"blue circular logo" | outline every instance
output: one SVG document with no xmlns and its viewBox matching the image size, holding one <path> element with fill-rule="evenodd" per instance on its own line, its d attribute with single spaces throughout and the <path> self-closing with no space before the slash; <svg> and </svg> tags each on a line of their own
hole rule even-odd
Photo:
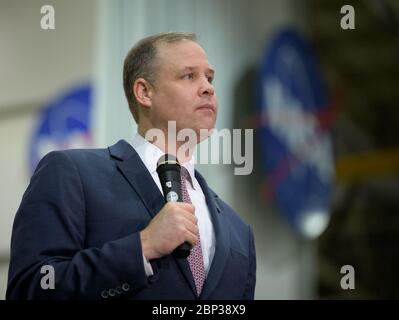
<svg viewBox="0 0 399 320">
<path fill-rule="evenodd" d="M 80 148 L 92 146 L 92 139 L 90 129 L 91 89 L 89 85 L 84 85 L 66 92 L 44 107 L 40 113 L 37 127 L 33 133 L 29 151 L 30 165 L 31 172 L 33 172 L 41 158 L 50 151 L 74 148 Z"/>
<path fill-rule="evenodd" d="M 260 131 L 262 154 L 268 177 L 268 184 L 271 189 L 283 216 L 295 230 L 306 237 L 313 238 L 321 234 L 328 225 L 330 201 L 334 172 L 333 158 L 330 128 L 321 120 L 328 110 L 330 103 L 326 87 L 316 60 L 308 43 L 296 31 L 284 30 L 275 37 L 266 54 L 261 67 L 260 78 L 258 85 L 258 103 L 261 125 Z"/>
</svg>

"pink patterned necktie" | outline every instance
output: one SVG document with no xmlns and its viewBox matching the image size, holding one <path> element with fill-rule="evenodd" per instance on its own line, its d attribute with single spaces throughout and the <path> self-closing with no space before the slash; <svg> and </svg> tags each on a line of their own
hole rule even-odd
<svg viewBox="0 0 399 320">
<path fill-rule="evenodd" d="M 194 279 L 198 297 L 201 293 L 202 289 L 206 276 L 203 258 L 201 244 L 200 240 L 200 236 L 198 234 L 198 241 L 196 245 L 192 248 L 190 254 L 187 259 L 189 263 L 192 274 Z M 181 170 L 181 184 L 183 200 L 184 202 L 191 203 L 191 200 L 188 193 L 186 186 L 186 181 L 189 180 L 191 181 L 191 178 L 186 168 L 185 169 L 182 165 Z"/>
</svg>

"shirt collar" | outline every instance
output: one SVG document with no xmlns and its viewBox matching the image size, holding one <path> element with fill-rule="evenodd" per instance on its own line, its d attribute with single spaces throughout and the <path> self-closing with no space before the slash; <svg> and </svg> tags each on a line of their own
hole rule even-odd
<svg viewBox="0 0 399 320">
<path fill-rule="evenodd" d="M 148 141 L 138 133 L 136 133 L 132 141 L 132 145 L 140 157 L 147 169 L 152 175 L 156 172 L 157 164 L 158 159 L 165 153 L 155 145 Z M 192 181 L 194 181 L 195 175 L 195 169 L 194 165 L 195 161 L 194 157 L 192 156 L 189 161 L 188 161 L 182 165 L 188 170 Z"/>
</svg>

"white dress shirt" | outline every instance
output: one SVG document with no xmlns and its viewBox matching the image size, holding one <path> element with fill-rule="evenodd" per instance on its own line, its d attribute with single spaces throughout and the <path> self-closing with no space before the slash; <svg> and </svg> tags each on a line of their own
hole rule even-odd
<svg viewBox="0 0 399 320">
<path fill-rule="evenodd" d="M 215 250 L 215 238 L 214 231 L 209 210 L 207 206 L 205 196 L 200 185 L 195 177 L 194 170 L 194 156 L 190 160 L 182 165 L 187 169 L 190 175 L 193 185 L 186 181 L 187 190 L 189 194 L 192 203 L 195 208 L 195 214 L 198 220 L 198 225 L 200 236 L 201 246 L 206 274 L 208 274 L 209 269 L 212 262 Z M 162 150 L 142 137 L 138 132 L 133 139 L 132 145 L 145 165 L 162 194 L 163 193 L 159 177 L 156 171 L 158 159 L 165 154 Z M 153 275 L 153 271 L 150 263 L 143 256 L 146 275 L 149 276 Z"/>
</svg>

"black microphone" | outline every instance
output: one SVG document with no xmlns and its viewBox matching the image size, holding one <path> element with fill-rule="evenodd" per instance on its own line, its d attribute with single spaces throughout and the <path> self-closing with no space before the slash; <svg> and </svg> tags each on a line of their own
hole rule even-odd
<svg viewBox="0 0 399 320">
<path fill-rule="evenodd" d="M 183 202 L 182 192 L 181 187 L 181 168 L 179 163 L 176 157 L 170 154 L 166 154 L 161 156 L 157 163 L 157 171 L 161 184 L 164 196 L 166 202 Z M 186 241 L 177 247 L 172 253 L 175 258 L 186 258 L 190 255 L 191 245 Z"/>
</svg>

